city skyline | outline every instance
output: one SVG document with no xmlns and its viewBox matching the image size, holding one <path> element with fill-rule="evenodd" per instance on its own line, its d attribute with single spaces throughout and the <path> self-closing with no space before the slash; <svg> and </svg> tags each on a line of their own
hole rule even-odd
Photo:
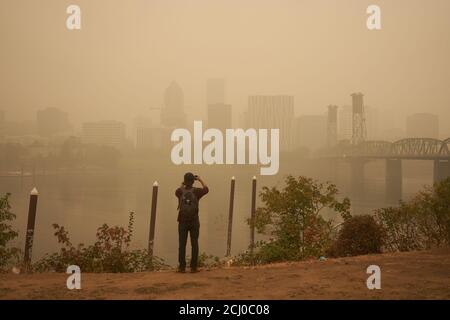
<svg viewBox="0 0 450 320">
<path fill-rule="evenodd" d="M 348 93 L 361 91 L 367 96 L 366 103 L 390 114 L 394 120 L 401 115 L 426 111 L 437 115 L 442 119 L 449 117 L 450 98 L 445 85 L 450 78 L 450 48 L 447 42 L 440 40 L 449 38 L 450 23 L 445 13 L 450 10 L 448 1 L 435 1 L 432 7 L 421 1 L 379 1 L 383 11 L 383 29 L 371 33 L 365 26 L 367 2 L 363 1 L 348 1 L 345 6 L 331 5 L 325 0 L 296 3 L 291 1 L 274 2 L 262 1 L 255 7 L 253 1 L 239 5 L 226 1 L 209 2 L 197 0 L 190 5 L 157 0 L 145 3 L 135 0 L 124 6 L 118 1 L 109 2 L 105 9 L 101 2 L 82 2 L 85 22 L 78 33 L 69 33 L 64 25 L 65 3 L 48 3 L 45 9 L 36 2 L 22 6 L 23 1 L 3 2 L 0 18 L 6 27 L 0 30 L 4 48 L 0 62 L 3 71 L 0 76 L 0 109 L 4 109 L 8 119 L 15 121 L 33 121 L 35 111 L 48 107 L 56 107 L 69 114 L 76 126 L 88 120 L 119 119 L 130 125 L 133 115 L 145 112 L 151 107 L 164 105 L 162 93 L 171 81 L 177 81 L 183 89 L 185 102 L 191 119 L 204 117 L 207 103 L 205 80 L 211 78 L 226 79 L 227 104 L 233 105 L 233 123 L 246 111 L 248 95 L 287 94 L 295 98 L 295 115 L 323 113 L 323 106 L 348 104 Z M 443 135 L 450 135 L 450 126 L 446 122 L 439 124 Z M 17 49 L 28 54 L 16 54 Z"/>
</svg>

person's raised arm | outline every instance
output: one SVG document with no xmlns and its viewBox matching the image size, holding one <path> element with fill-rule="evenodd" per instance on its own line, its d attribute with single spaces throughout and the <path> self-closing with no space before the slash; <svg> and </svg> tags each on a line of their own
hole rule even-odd
<svg viewBox="0 0 450 320">
<path fill-rule="evenodd" d="M 207 188 L 207 186 L 205 182 L 198 176 L 196 176 L 196 180 L 199 181 L 203 188 Z"/>
</svg>

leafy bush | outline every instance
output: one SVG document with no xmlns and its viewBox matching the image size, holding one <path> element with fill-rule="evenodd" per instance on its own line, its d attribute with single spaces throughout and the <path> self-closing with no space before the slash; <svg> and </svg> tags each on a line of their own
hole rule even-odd
<svg viewBox="0 0 450 320">
<path fill-rule="evenodd" d="M 403 251 L 427 249 L 434 247 L 445 246 L 450 245 L 450 177 L 442 182 L 434 184 L 433 188 L 427 188 L 408 202 L 400 202 L 399 207 L 391 207 L 379 209 L 375 211 L 375 216 L 377 220 L 383 227 L 386 233 L 385 246 L 388 251 Z"/>
<path fill-rule="evenodd" d="M 19 257 L 20 250 L 18 248 L 8 247 L 8 243 L 14 239 L 18 236 L 18 232 L 14 230 L 9 223 L 15 219 L 16 215 L 11 212 L 11 207 L 9 201 L 10 194 L 9 193 L 4 196 L 0 198 L 0 271 L 4 271 L 14 260 L 18 261 Z"/>
<path fill-rule="evenodd" d="M 323 254 L 330 245 L 334 234 L 334 229 L 331 220 L 326 220 L 321 214 L 323 209 L 328 208 L 340 214 L 345 218 L 349 217 L 350 202 L 347 197 L 341 201 L 337 200 L 338 191 L 335 185 L 328 183 L 319 183 L 309 178 L 288 176 L 285 181 L 286 185 L 281 191 L 275 187 L 269 188 L 265 186 L 260 194 L 264 206 L 257 209 L 255 221 L 250 223 L 254 223 L 258 232 L 269 236 L 273 239 L 268 242 L 259 242 L 253 255 L 247 252 L 236 259 L 242 262 L 249 261 L 256 263 L 267 263 L 288 260 L 300 260 L 311 257 L 317 257 Z"/>
<path fill-rule="evenodd" d="M 273 240 L 267 241 L 258 241 L 255 245 L 255 249 L 253 254 L 249 249 L 233 258 L 233 265 L 240 266 L 247 266 L 264 264 L 283 261 L 288 260 L 294 260 L 286 257 L 289 257 L 289 250 L 281 246 L 280 246 L 279 242 Z"/>
<path fill-rule="evenodd" d="M 50 255 L 46 255 L 43 259 L 34 264 L 33 269 L 40 272 L 47 271 L 65 272 L 68 265 L 78 265 L 83 272 L 137 272 L 147 270 L 157 270 L 166 266 L 162 259 L 154 256 L 150 257 L 147 250 L 128 250 L 133 236 L 134 214 L 132 211 L 129 216 L 129 222 L 127 230 L 119 226 L 110 227 L 106 224 L 97 229 L 96 240 L 95 244 L 85 247 L 82 243 L 75 247 L 71 244 L 68 233 L 63 226 L 53 224 L 58 242 L 63 246 L 59 253 L 54 253 Z"/>
<path fill-rule="evenodd" d="M 367 215 L 361 215 L 348 218 L 343 223 L 336 240 L 326 254 L 333 257 L 344 256 L 351 256 L 378 253 L 381 253 L 383 244 L 384 232 L 383 228 L 376 221 L 373 216 Z"/>
</svg>

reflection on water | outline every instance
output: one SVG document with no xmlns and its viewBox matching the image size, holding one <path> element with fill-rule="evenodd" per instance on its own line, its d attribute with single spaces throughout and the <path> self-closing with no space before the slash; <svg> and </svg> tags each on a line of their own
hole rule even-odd
<svg viewBox="0 0 450 320">
<path fill-rule="evenodd" d="M 201 230 L 200 235 L 200 251 L 223 257 L 226 251 L 226 238 L 230 177 L 236 175 L 236 189 L 233 228 L 232 255 L 246 250 L 249 242 L 249 229 L 246 222 L 250 212 L 251 177 L 258 172 L 258 168 L 249 166 L 213 167 L 202 168 L 200 173 L 194 165 L 190 168 L 173 166 L 169 170 L 143 173 L 125 174 L 118 172 L 105 174 L 79 173 L 37 175 L 33 184 L 33 177 L 0 177 L 0 194 L 8 192 L 12 193 L 11 201 L 13 212 L 18 215 L 14 225 L 21 233 L 16 245 L 23 247 L 28 205 L 29 191 L 36 185 L 39 191 L 39 197 L 33 256 L 34 260 L 56 250 L 58 246 L 51 224 L 57 223 L 66 227 L 69 231 L 72 243 L 76 244 L 81 242 L 86 244 L 94 242 L 96 229 L 103 224 L 127 226 L 129 211 L 135 211 L 135 232 L 132 247 L 137 248 L 146 248 L 148 239 L 152 185 L 156 179 L 160 185 L 158 202 L 155 241 L 155 254 L 173 265 L 176 263 L 178 242 L 176 212 L 177 203 L 174 192 L 181 182 L 184 172 L 190 170 L 201 175 L 210 187 L 210 193 L 201 200 L 200 207 Z M 374 164 L 366 170 L 365 191 L 364 199 L 352 199 L 353 213 L 368 213 L 378 207 L 385 206 L 384 199 L 385 182 L 381 164 Z M 430 164 L 422 164 L 421 175 L 416 174 L 417 170 L 404 166 L 403 194 L 406 199 L 422 188 L 424 184 L 431 184 Z M 297 166 L 298 170 L 289 170 L 294 174 L 302 174 L 320 179 L 330 180 L 319 167 L 305 163 Z M 348 189 L 348 179 L 345 167 L 339 167 L 335 180 L 344 196 Z M 281 184 L 286 170 L 273 177 L 258 177 L 258 191 L 264 185 Z"/>
</svg>

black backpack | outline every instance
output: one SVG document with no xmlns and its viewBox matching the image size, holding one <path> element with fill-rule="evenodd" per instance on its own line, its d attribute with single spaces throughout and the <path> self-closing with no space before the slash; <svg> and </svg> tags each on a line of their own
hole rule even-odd
<svg viewBox="0 0 450 320">
<path fill-rule="evenodd" d="M 185 222 L 194 221 L 198 216 L 199 208 L 198 204 L 199 202 L 194 192 L 194 188 L 187 189 L 185 188 L 181 188 L 182 192 L 181 196 L 179 199 L 179 220 Z"/>
</svg>

